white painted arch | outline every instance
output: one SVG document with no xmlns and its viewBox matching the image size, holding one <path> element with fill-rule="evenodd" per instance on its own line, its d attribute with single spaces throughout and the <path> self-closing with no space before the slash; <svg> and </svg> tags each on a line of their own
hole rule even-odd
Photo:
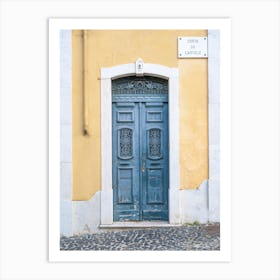
<svg viewBox="0 0 280 280">
<path fill-rule="evenodd" d="M 108 68 L 101 68 L 101 225 L 108 225 L 113 224 L 113 200 L 112 177 L 112 99 L 111 86 L 112 80 L 122 77 L 139 75 L 137 68 L 137 62 L 124 64 Z M 179 73 L 177 68 L 171 68 L 157 64 L 143 63 L 140 75 L 153 76 L 159 77 L 168 80 L 169 93 L 168 91 L 169 100 L 168 104 L 169 108 L 169 190 L 169 224 L 177 224 L 181 222 L 180 215 L 180 203 L 179 188 L 180 180 L 179 157 Z"/>
</svg>

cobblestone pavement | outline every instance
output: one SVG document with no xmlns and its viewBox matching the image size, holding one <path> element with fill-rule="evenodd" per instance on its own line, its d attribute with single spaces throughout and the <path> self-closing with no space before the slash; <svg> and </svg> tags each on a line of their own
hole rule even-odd
<svg viewBox="0 0 280 280">
<path fill-rule="evenodd" d="M 198 251 L 203 250 L 220 250 L 220 229 L 219 224 L 215 224 L 199 225 L 191 225 L 171 227 L 137 229 L 121 230 L 114 230 L 92 234 L 86 234 L 78 236 L 68 237 L 61 237 L 60 246 L 60 250 L 124 250 L 128 251 L 135 250 L 168 250 L 172 251 L 177 250 L 194 250 Z"/>
</svg>

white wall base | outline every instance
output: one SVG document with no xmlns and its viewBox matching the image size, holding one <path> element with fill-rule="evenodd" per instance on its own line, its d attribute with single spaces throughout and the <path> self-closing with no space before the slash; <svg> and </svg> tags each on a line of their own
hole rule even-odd
<svg viewBox="0 0 280 280">
<path fill-rule="evenodd" d="M 198 189 L 190 190 L 180 190 L 181 208 L 181 224 L 188 223 L 198 222 L 201 223 L 216 222 L 220 222 L 220 183 L 219 179 L 210 179 L 202 182 Z"/>
<path fill-rule="evenodd" d="M 100 220 L 100 191 L 98 191 L 90 200 L 86 201 L 72 201 L 72 235 L 91 233 L 95 233 L 99 230 Z"/>
<path fill-rule="evenodd" d="M 63 235 L 68 236 L 72 234 L 72 210 L 71 191 L 71 187 L 72 163 L 65 163 L 61 162 L 60 165 L 60 175 L 61 173 L 60 180 L 61 187 L 60 198 L 60 231 L 61 235 Z"/>
<path fill-rule="evenodd" d="M 215 222 L 219 222 L 220 218 L 219 187 L 219 181 L 215 182 L 204 180 L 198 188 L 193 190 L 170 190 L 169 195 L 171 191 L 172 193 L 171 197 L 178 197 L 178 199 L 171 201 L 169 207 L 173 207 L 173 211 L 169 211 L 174 215 L 169 217 L 169 224 L 174 225 L 197 222 L 202 223 Z M 85 234 L 98 233 L 100 225 L 108 225 L 113 224 L 112 217 L 110 216 L 101 223 L 101 217 L 107 218 L 101 215 L 101 196 L 107 194 L 103 194 L 102 191 L 98 191 L 90 200 L 86 201 L 63 201 L 61 205 L 64 207 L 64 212 L 67 212 L 67 217 L 63 217 L 68 219 L 63 222 L 61 228 L 61 235 L 67 236 Z M 108 197 L 112 196 L 110 193 Z M 110 204 L 107 203 L 105 206 Z"/>
<path fill-rule="evenodd" d="M 209 185 L 209 219 L 208 217 L 209 222 L 219 222 L 220 220 L 220 180 L 210 179 L 208 183 Z"/>
<path fill-rule="evenodd" d="M 199 188 L 192 190 L 181 190 L 180 192 L 181 204 L 181 222 L 182 224 L 187 223 L 199 222 L 200 223 L 207 223 L 208 221 L 208 181 L 206 180 L 204 181 L 203 181 Z"/>
</svg>

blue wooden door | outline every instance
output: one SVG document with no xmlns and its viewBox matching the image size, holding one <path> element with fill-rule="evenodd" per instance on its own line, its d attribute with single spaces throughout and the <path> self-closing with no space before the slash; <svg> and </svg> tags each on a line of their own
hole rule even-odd
<svg viewBox="0 0 280 280">
<path fill-rule="evenodd" d="M 113 170 L 113 177 L 114 221 L 131 220 L 168 220 L 169 157 L 168 150 L 168 86 L 167 81 L 158 78 L 150 77 L 128 77 L 115 80 L 112 83 L 112 98 L 113 102 L 112 111 L 112 128 L 113 150 L 112 156 Z"/>
</svg>

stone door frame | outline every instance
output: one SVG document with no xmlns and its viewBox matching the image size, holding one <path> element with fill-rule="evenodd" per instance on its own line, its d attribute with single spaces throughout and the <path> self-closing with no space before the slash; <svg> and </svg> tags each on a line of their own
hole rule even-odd
<svg viewBox="0 0 280 280">
<path fill-rule="evenodd" d="M 159 77 L 168 80 L 168 106 L 169 113 L 168 117 L 169 133 L 169 224 L 180 224 L 180 200 L 179 191 L 180 179 L 179 156 L 179 72 L 177 68 L 171 68 L 157 64 L 144 63 L 141 59 L 141 70 L 139 74 L 139 59 L 136 62 L 132 63 L 119 65 L 108 68 L 101 68 L 101 225 L 108 225 L 113 224 L 113 200 L 112 177 L 112 80 L 127 76 L 143 75 Z"/>
</svg>

